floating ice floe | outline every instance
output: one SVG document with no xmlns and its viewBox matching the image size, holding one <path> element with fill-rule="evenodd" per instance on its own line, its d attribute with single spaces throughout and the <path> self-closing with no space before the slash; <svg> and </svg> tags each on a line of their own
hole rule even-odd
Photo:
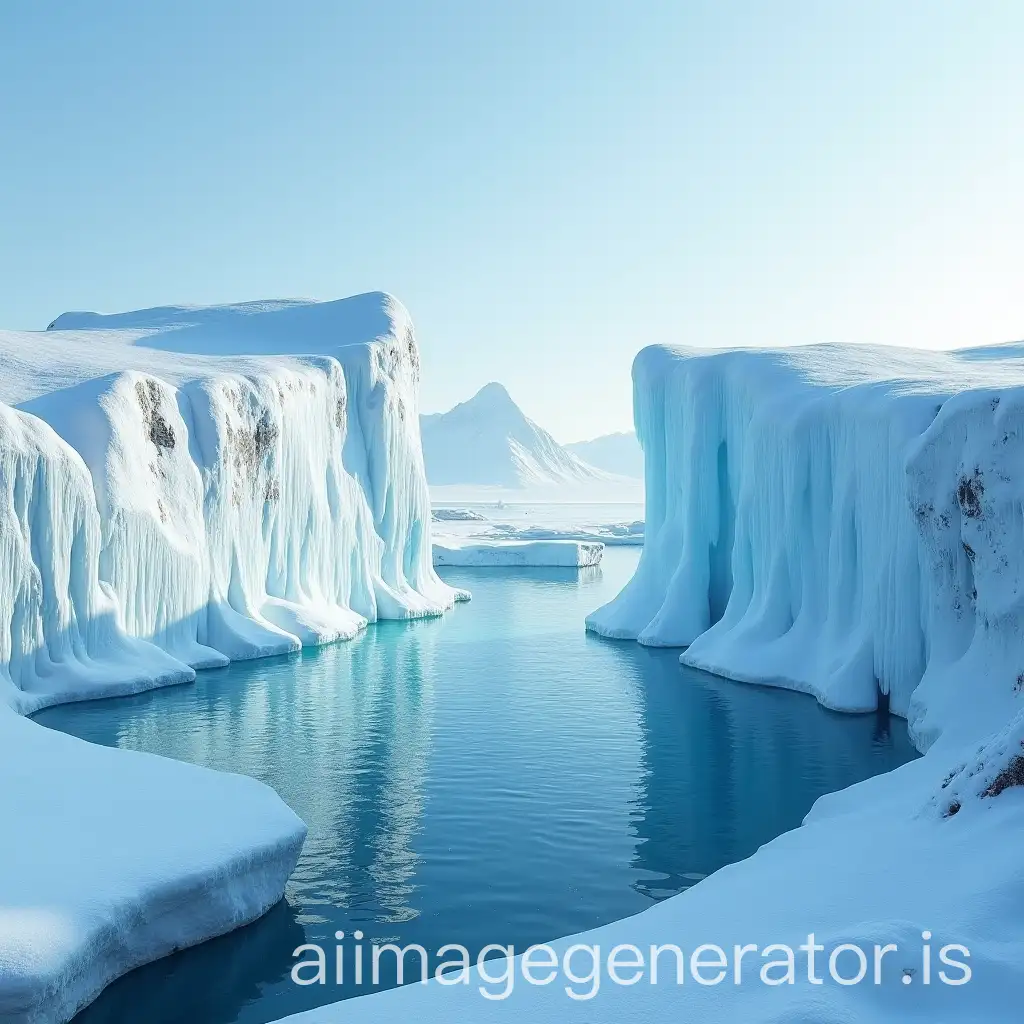
<svg viewBox="0 0 1024 1024">
<path fill-rule="evenodd" d="M 517 566 L 592 567 L 599 565 L 605 548 L 599 543 L 560 540 L 542 541 L 510 541 L 462 542 L 434 541 L 433 546 L 433 562 L 435 566 L 513 567 Z"/>
</svg>

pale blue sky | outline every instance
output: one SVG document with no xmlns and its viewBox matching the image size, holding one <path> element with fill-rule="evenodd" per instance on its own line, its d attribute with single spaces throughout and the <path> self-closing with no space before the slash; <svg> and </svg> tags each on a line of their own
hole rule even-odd
<svg viewBox="0 0 1024 1024">
<path fill-rule="evenodd" d="M 494 378 L 562 441 L 629 426 L 631 357 L 644 343 L 773 344 L 828 340 L 940 346 L 1024 337 L 1024 2 L 625 2 L 506 0 L 341 3 L 294 0 L 60 3 L 0 0 L 0 326 L 41 327 L 69 307 L 112 311 L 170 302 L 211 302 L 300 295 L 330 298 L 381 287 L 398 295 L 413 313 L 424 355 L 423 409 L 445 409 Z"/>
</svg>

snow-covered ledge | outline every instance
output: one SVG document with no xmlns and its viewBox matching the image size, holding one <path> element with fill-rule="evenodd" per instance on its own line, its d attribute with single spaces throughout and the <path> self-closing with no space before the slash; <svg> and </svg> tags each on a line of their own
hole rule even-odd
<svg viewBox="0 0 1024 1024">
<path fill-rule="evenodd" d="M 118 315 L 64 314 L 45 333 L 0 332 L 0 763 L 9 782 L 0 792 L 0 1015 L 5 1021 L 64 1022 L 115 977 L 141 963 L 247 923 L 280 899 L 305 837 L 305 826 L 270 789 L 254 781 L 146 755 L 99 748 L 47 730 L 20 717 L 53 703 L 127 693 L 194 679 L 196 669 L 349 637 L 372 620 L 439 614 L 465 595 L 443 584 L 432 568 L 429 501 L 420 450 L 417 408 L 418 353 L 409 314 L 390 296 L 374 293 L 336 302 L 279 301 L 210 308 L 168 307 Z"/>
<path fill-rule="evenodd" d="M 477 972 L 464 984 L 408 987 L 291 1017 L 290 1024 L 393 1024 L 403 1020 L 604 1024 L 682 1020 L 713 1024 L 942 1021 L 949 1024 L 1016 1022 L 1024 983 L 1023 874 L 1019 844 L 1024 818 L 1024 345 L 939 354 L 835 346 L 708 354 L 653 346 L 634 363 L 635 413 L 646 461 L 647 541 L 636 575 L 615 601 L 591 615 L 589 628 L 607 635 L 687 648 L 682 660 L 743 680 L 806 690 L 830 706 L 855 712 L 886 704 L 907 717 L 924 758 L 818 801 L 801 827 L 640 915 L 554 944 L 561 954 L 574 942 L 611 948 L 675 943 L 689 955 L 702 944 L 801 947 L 811 932 L 826 951 L 848 942 L 867 950 L 893 943 L 880 984 L 839 985 L 830 979 L 812 985 L 801 962 L 792 984 L 764 985 L 756 952 L 742 982 L 703 986 L 687 975 L 623 986 L 603 977 L 599 993 L 588 1002 L 569 999 L 562 975 L 549 985 L 527 984 L 520 969 L 508 999 L 483 999 Z M 972 980 L 961 986 L 940 984 L 938 950 L 949 943 L 968 947 Z M 931 984 L 924 984 L 924 945 L 932 950 Z M 487 972 L 500 977 L 506 967 L 492 960 Z"/>
</svg>

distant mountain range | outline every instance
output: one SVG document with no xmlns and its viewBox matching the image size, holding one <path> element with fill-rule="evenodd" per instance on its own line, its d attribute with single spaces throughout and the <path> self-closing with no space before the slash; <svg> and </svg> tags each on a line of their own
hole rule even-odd
<svg viewBox="0 0 1024 1024">
<path fill-rule="evenodd" d="M 644 463 L 643 452 L 633 431 L 605 435 L 592 440 L 566 444 L 565 449 L 587 463 L 609 473 L 636 479 L 644 479 Z"/>
<path fill-rule="evenodd" d="M 428 481 L 432 486 L 465 486 L 519 489 L 570 486 L 577 489 L 631 482 L 623 478 L 632 476 L 635 484 L 637 459 L 630 462 L 628 439 L 633 435 L 614 435 L 571 446 L 560 445 L 549 433 L 525 415 L 500 383 L 489 383 L 470 399 L 447 412 L 421 416 L 422 445 Z M 599 464 L 584 458 L 580 450 L 590 445 Z M 630 473 L 623 473 L 614 466 L 630 466 Z M 642 478 L 642 458 L 639 473 Z"/>
</svg>

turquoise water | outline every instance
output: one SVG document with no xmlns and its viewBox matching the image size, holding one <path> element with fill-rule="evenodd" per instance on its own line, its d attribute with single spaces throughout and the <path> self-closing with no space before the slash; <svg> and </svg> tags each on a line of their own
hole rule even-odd
<svg viewBox="0 0 1024 1024">
<path fill-rule="evenodd" d="M 309 839 L 284 901 L 249 928 L 140 969 L 112 985 L 75 1024 L 145 1021 L 149 1024 L 257 1024 L 370 989 L 291 984 L 292 950 L 306 941 L 334 949 L 334 931 L 362 929 L 367 941 L 419 942 L 429 949 L 456 942 L 475 950 L 490 942 L 524 947 L 639 912 L 800 823 L 817 796 L 890 769 L 914 756 L 902 721 L 831 714 L 804 695 L 731 683 L 680 667 L 675 652 L 604 640 L 583 632 L 583 616 L 618 591 L 636 565 L 636 549 L 608 549 L 602 570 L 448 570 L 445 578 L 474 592 L 474 600 L 439 620 L 380 624 L 352 643 L 202 673 L 194 686 L 47 710 L 37 721 L 98 743 L 146 750 L 256 777 L 272 785 L 310 826 Z"/>
</svg>

